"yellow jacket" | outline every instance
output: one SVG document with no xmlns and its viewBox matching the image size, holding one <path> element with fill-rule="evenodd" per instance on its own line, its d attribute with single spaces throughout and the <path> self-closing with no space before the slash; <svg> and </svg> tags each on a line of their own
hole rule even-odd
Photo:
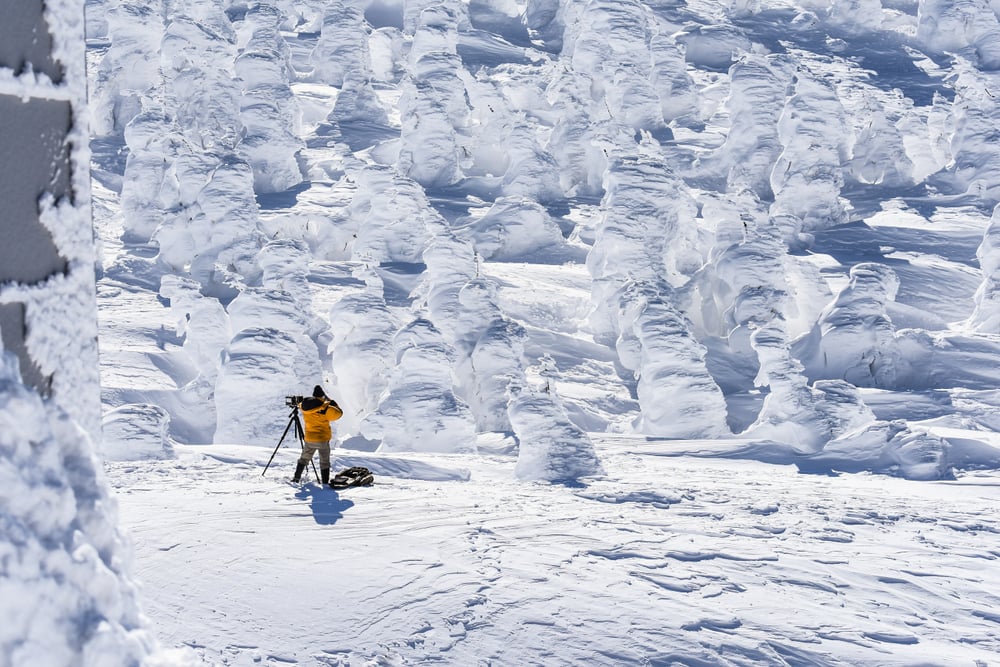
<svg viewBox="0 0 1000 667">
<path fill-rule="evenodd" d="M 326 442 L 332 439 L 332 432 L 329 422 L 337 420 L 343 415 L 343 411 L 335 403 L 325 400 L 309 397 L 302 402 L 301 408 L 304 424 L 304 439 L 309 442 Z"/>
</svg>

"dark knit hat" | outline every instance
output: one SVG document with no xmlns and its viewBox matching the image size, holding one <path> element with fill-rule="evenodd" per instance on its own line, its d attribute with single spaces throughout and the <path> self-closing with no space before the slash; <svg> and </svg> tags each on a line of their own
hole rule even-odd
<svg viewBox="0 0 1000 667">
<path fill-rule="evenodd" d="M 313 397 L 321 398 L 326 396 L 326 395 L 323 389 L 320 385 L 316 385 L 312 393 Z"/>
</svg>

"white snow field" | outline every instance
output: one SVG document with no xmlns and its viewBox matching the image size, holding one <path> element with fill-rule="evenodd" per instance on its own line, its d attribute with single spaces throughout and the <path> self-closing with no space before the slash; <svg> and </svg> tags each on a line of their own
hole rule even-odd
<svg viewBox="0 0 1000 667">
<path fill-rule="evenodd" d="M 222 665 L 990 665 L 1000 663 L 1000 125 L 1000 4 L 969 0 L 749 1 L 657 0 L 88 0 L 87 15 L 94 214 L 101 246 L 98 281 L 105 470 L 134 550 L 140 602 L 150 628 L 177 661 Z M 341 491 L 288 484 L 299 444 L 287 439 L 261 476 L 290 418 L 284 396 L 308 394 L 317 383 L 342 405 L 334 469 L 361 464 L 376 472 L 375 486 Z"/>
<path fill-rule="evenodd" d="M 607 476 L 576 486 L 512 482 L 512 457 L 489 455 L 341 455 L 337 465 L 364 465 L 376 473 L 376 485 L 335 492 L 312 483 L 296 489 L 282 479 L 293 465 L 294 451 L 284 447 L 265 477 L 259 475 L 271 452 L 252 446 L 181 447 L 175 460 L 109 463 L 109 477 L 136 549 L 141 601 L 162 643 L 189 646 L 209 665 L 993 665 L 997 659 L 1000 599 L 998 475 L 984 472 L 950 482 L 918 482 L 865 474 L 834 477 L 802 475 L 790 466 L 671 454 L 700 447 L 698 443 L 595 436 Z"/>
</svg>

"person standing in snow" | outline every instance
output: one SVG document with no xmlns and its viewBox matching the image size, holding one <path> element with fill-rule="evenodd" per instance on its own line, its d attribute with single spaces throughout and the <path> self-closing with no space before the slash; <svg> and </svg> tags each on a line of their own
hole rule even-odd
<svg viewBox="0 0 1000 667">
<path fill-rule="evenodd" d="M 315 453 L 319 451 L 321 480 L 324 485 L 329 484 L 330 469 L 331 463 L 330 459 L 332 432 L 330 423 L 340 418 L 344 413 L 334 400 L 328 398 L 320 385 L 315 385 L 312 396 L 304 399 L 299 405 L 304 423 L 304 446 L 293 477 L 292 482 L 299 482 L 303 471 Z"/>
</svg>

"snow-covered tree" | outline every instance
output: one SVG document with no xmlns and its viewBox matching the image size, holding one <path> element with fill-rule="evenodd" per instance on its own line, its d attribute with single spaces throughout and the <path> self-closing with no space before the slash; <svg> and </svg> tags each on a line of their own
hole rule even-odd
<svg viewBox="0 0 1000 667">
<path fill-rule="evenodd" d="M 790 353 L 788 336 L 782 321 L 776 318 L 753 332 L 751 342 L 760 362 L 760 371 L 756 380 L 758 386 L 766 386 L 769 390 L 757 420 L 743 434 L 753 437 L 769 439 L 789 444 L 802 453 L 812 453 L 821 450 L 829 441 L 874 421 L 874 415 L 861 399 L 855 387 L 842 380 L 825 380 L 809 385 L 803 367 Z"/>
<path fill-rule="evenodd" d="M 770 178 L 776 161 L 783 149 L 778 129 L 778 125 L 790 80 L 787 64 L 773 56 L 746 54 L 730 68 L 730 92 L 725 104 L 731 119 L 725 142 L 718 153 L 719 168 L 726 170 L 728 187 L 732 190 L 748 189 L 764 200 L 770 200 L 773 196 Z"/>
<path fill-rule="evenodd" d="M 452 184 L 461 178 L 459 146 L 457 129 L 465 126 L 469 110 L 464 82 L 456 75 L 461 60 L 457 52 L 457 30 L 458 18 L 449 5 L 443 4 L 421 11 L 409 56 L 408 75 L 401 85 L 402 93 L 399 104 L 402 121 L 399 169 L 425 187 L 434 187 Z"/>
<path fill-rule="evenodd" d="M 982 0 L 920 0 L 918 7 L 917 39 L 933 53 L 957 53 L 977 64 L 981 70 L 1000 70 L 1000 20 L 994 7 Z"/>
<path fill-rule="evenodd" d="M 244 129 L 238 152 L 249 162 L 254 174 L 254 189 L 259 194 L 284 191 L 300 183 L 302 179 L 297 160 L 297 153 L 305 146 L 300 138 L 300 110 L 289 86 L 290 72 L 288 48 L 278 28 L 280 15 L 275 12 L 262 12 L 258 6 L 257 11 L 249 12 L 244 22 L 254 25 L 250 37 L 235 61 L 235 71 L 241 82 L 240 118 Z"/>
<path fill-rule="evenodd" d="M 324 11 L 322 29 L 320 36 L 311 54 L 310 59 L 313 66 L 313 79 L 338 87 L 342 87 L 349 73 L 355 73 L 364 78 L 372 71 L 368 51 L 369 33 L 371 29 L 364 17 L 363 9 L 355 2 L 342 0 L 329 4 Z"/>
<path fill-rule="evenodd" d="M 895 375 L 902 362 L 895 339 L 893 326 L 886 309 L 888 303 L 894 299 L 899 286 L 898 278 L 890 268 L 881 264 L 863 263 L 850 268 L 850 282 L 824 311 L 810 333 L 795 343 L 793 352 L 803 363 L 806 373 L 810 378 L 843 379 L 857 386 L 891 387 L 895 385 Z"/>
<path fill-rule="evenodd" d="M 994 208 L 991 221 L 985 232 L 977 253 L 983 275 L 983 281 L 976 293 L 976 306 L 970 322 L 978 331 L 995 334 L 1000 333 L 1000 204 Z"/>
<path fill-rule="evenodd" d="M 800 233 L 827 228 L 846 222 L 847 214 L 840 192 L 844 182 L 842 165 L 846 160 L 848 128 L 843 107 L 834 89 L 828 84 L 804 72 L 800 72 L 794 85 L 795 93 L 787 100 L 778 124 L 778 133 L 783 149 L 776 161 L 770 175 L 770 183 L 775 199 L 770 212 L 778 221 L 786 241 L 794 245 L 801 243 Z"/>
<path fill-rule="evenodd" d="M 92 107 L 93 120 L 91 130 L 97 136 L 122 136 L 127 125 L 136 116 L 143 112 L 143 96 L 155 91 L 161 84 L 159 48 L 164 27 L 162 2 L 156 0 L 136 2 L 121 0 L 109 7 L 106 13 L 108 36 L 112 42 L 101 62 L 98 74 L 97 88 Z"/>
<path fill-rule="evenodd" d="M 428 320 L 418 317 L 401 329 L 393 339 L 394 370 L 376 412 L 369 415 L 361 425 L 361 434 L 367 439 L 381 441 L 380 452 L 415 451 L 457 453 L 475 452 L 476 448 L 474 421 L 467 405 L 454 394 L 452 369 L 455 362 L 454 349 L 445 341 L 441 332 Z"/>
<path fill-rule="evenodd" d="M 953 161 L 945 167 L 944 179 L 956 193 L 967 193 L 992 203 L 1000 200 L 1000 135 L 998 128 L 1000 121 L 1000 102 L 995 91 L 1000 89 L 1000 73 L 979 71 L 967 62 L 958 60 L 954 85 L 956 96 L 951 106 L 949 151 Z"/>
</svg>

